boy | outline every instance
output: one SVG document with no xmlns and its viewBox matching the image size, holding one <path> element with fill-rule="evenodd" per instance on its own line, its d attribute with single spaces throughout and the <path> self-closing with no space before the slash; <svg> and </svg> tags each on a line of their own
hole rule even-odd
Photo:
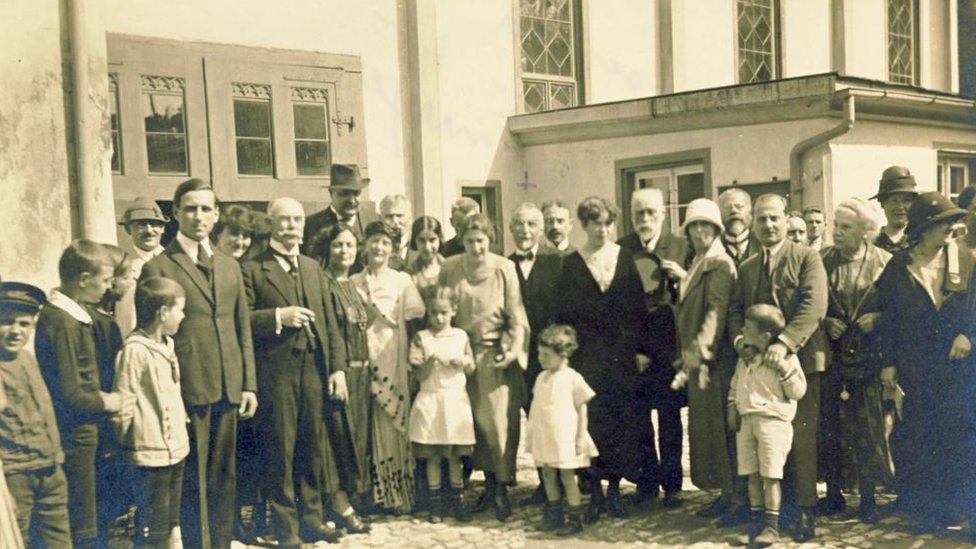
<svg viewBox="0 0 976 549">
<path fill-rule="evenodd" d="M 9 489 L 16 503 L 17 524 L 27 546 L 66 547 L 71 545 L 68 515 L 68 489 L 62 466 L 64 459 L 52 402 L 33 355 L 23 350 L 35 327 L 37 313 L 45 300 L 44 292 L 31 285 L 15 282 L 0 283 L 0 457 Z"/>
<path fill-rule="evenodd" d="M 71 243 L 62 254 L 58 264 L 61 287 L 53 291 L 47 305 L 41 311 L 38 319 L 35 348 L 40 370 L 52 397 L 65 454 L 64 469 L 68 484 L 68 504 L 71 532 L 75 547 L 93 547 L 98 537 L 96 482 L 96 458 L 98 438 L 98 425 L 104 414 L 120 411 L 125 404 L 134 402 L 134 398 L 101 391 L 97 349 L 90 315 L 85 306 L 93 306 L 101 300 L 113 277 L 114 268 L 106 259 L 103 245 L 81 238 Z"/>
<path fill-rule="evenodd" d="M 737 432 L 738 475 L 748 475 L 748 489 L 750 509 L 749 545 L 766 546 L 779 542 L 779 512 L 781 500 L 780 482 L 787 456 L 791 448 L 793 435 L 792 423 L 797 407 L 796 400 L 802 397 L 806 390 L 806 381 L 797 356 L 791 353 L 775 364 L 766 363 L 763 357 L 768 346 L 775 341 L 785 326 L 785 318 L 776 306 L 765 304 L 756 304 L 747 309 L 743 328 L 740 357 L 732 380 L 729 397 L 728 420 L 730 428 Z"/>
</svg>

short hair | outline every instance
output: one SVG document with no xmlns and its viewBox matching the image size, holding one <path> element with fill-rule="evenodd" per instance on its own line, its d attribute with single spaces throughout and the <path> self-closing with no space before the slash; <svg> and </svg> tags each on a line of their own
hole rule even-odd
<svg viewBox="0 0 976 549">
<path fill-rule="evenodd" d="M 761 195 L 755 200 L 754 205 L 756 207 L 763 203 L 768 202 L 777 202 L 782 205 L 783 211 L 787 212 L 789 206 L 786 198 L 781 195 L 774 193 L 766 193 Z"/>
<path fill-rule="evenodd" d="M 58 273 L 62 284 L 77 281 L 84 272 L 93 276 L 97 275 L 103 266 L 115 267 L 108 255 L 103 245 L 87 239 L 76 239 L 67 246 L 60 257 L 58 265 Z"/>
<path fill-rule="evenodd" d="M 411 224 L 411 233 L 409 245 L 410 249 L 417 250 L 415 241 L 420 234 L 424 232 L 430 232 L 436 235 L 439 241 L 444 243 L 442 226 L 439 220 L 434 217 L 425 215 L 418 218 Z"/>
<path fill-rule="evenodd" d="M 664 194 L 662 190 L 655 187 L 644 188 L 636 189 L 631 195 L 630 203 L 631 209 L 639 198 L 649 197 L 649 196 L 653 195 L 659 198 L 661 203 L 664 204 L 665 200 Z"/>
<path fill-rule="evenodd" d="M 957 201 L 959 207 L 963 209 L 968 209 L 974 203 L 974 199 L 976 199 L 976 186 L 967 185 L 959 195 Z"/>
<path fill-rule="evenodd" d="M 259 219 L 253 210 L 245 206 L 235 204 L 227 206 L 221 214 L 214 228 L 211 233 L 212 240 L 216 241 L 219 236 L 225 229 L 238 233 L 243 234 L 249 237 L 253 236 L 259 224 Z"/>
<path fill-rule="evenodd" d="M 278 197 L 269 202 L 267 208 L 267 216 L 271 218 L 277 215 L 277 211 L 278 209 L 287 205 L 295 206 L 297 205 L 304 215 L 305 211 L 301 203 L 296 199 L 289 197 Z M 256 225 L 257 220 L 255 215 L 251 215 L 254 220 Z"/>
<path fill-rule="evenodd" d="M 132 265 L 134 257 L 126 252 L 121 247 L 111 244 L 102 244 L 105 254 L 107 262 L 114 267 L 114 276 L 118 277 L 122 276 L 132 269 Z"/>
<path fill-rule="evenodd" d="M 512 221 L 514 221 L 521 213 L 526 212 L 533 214 L 540 223 L 544 221 L 542 211 L 534 202 L 522 202 L 515 210 L 512 215 Z"/>
<path fill-rule="evenodd" d="M 410 205 L 410 201 L 405 195 L 399 194 L 391 194 L 383 197 L 380 202 L 379 207 L 381 213 L 387 208 L 391 207 L 398 204 L 404 204 Z"/>
<path fill-rule="evenodd" d="M 589 222 L 598 220 L 606 214 L 608 222 L 615 222 L 619 214 L 618 208 L 611 202 L 601 197 L 595 196 L 591 196 L 584 199 L 579 205 L 577 209 L 577 216 L 580 222 L 585 225 Z"/>
<path fill-rule="evenodd" d="M 884 223 L 880 213 L 874 204 L 866 200 L 858 198 L 849 198 L 840 202 L 835 209 L 835 212 L 846 211 L 854 215 L 864 233 L 865 240 L 872 241 L 877 237 Z"/>
<path fill-rule="evenodd" d="M 543 214 L 550 209 L 557 208 L 565 210 L 569 213 L 569 208 L 566 204 L 559 200 L 549 200 L 542 203 L 541 210 Z"/>
<path fill-rule="evenodd" d="M 719 194 L 717 202 L 721 206 L 722 203 L 735 197 L 743 198 L 750 207 L 752 206 L 752 199 L 748 192 L 738 187 L 731 187 Z"/>
<path fill-rule="evenodd" d="M 802 210 L 802 216 L 805 217 L 809 214 L 813 213 L 817 213 L 823 215 L 824 213 L 823 209 L 818 206 L 808 206 Z"/>
<path fill-rule="evenodd" d="M 326 226 L 321 229 L 312 237 L 310 249 L 311 255 L 321 258 L 322 262 L 327 265 L 329 263 L 331 247 L 332 242 L 344 232 L 349 232 L 354 238 L 356 242 L 357 250 L 361 247 L 361 243 L 357 235 L 349 226 L 338 223 L 334 223 Z"/>
<path fill-rule="evenodd" d="M 154 276 L 142 280 L 135 289 L 136 322 L 138 327 L 146 327 L 155 321 L 157 313 L 164 306 L 172 307 L 178 298 L 185 298 L 185 293 L 180 284 L 169 278 L 158 276 Z"/>
<path fill-rule="evenodd" d="M 202 190 L 209 190 L 214 193 L 215 203 L 220 203 L 213 188 L 209 183 L 197 178 L 191 178 L 181 183 L 177 188 L 174 194 L 173 203 L 173 209 L 179 209 L 181 205 L 181 199 L 186 193 Z"/>
<path fill-rule="evenodd" d="M 754 323 L 761 331 L 769 333 L 773 339 L 778 337 L 785 327 L 786 323 L 785 318 L 783 314 L 777 306 L 761 303 L 750 306 L 745 313 L 745 320 Z"/>
<path fill-rule="evenodd" d="M 568 325 L 560 324 L 550 325 L 541 332 L 538 339 L 538 346 L 548 348 L 565 358 L 571 357 L 579 347 L 577 334 L 574 328 Z"/>
<path fill-rule="evenodd" d="M 383 221 L 373 221 L 367 225 L 364 231 L 364 236 L 365 240 L 369 240 L 372 236 L 384 236 L 390 239 L 391 243 L 399 242 L 400 238 L 400 232 L 398 229 Z"/>
<path fill-rule="evenodd" d="M 468 217 L 459 233 L 459 237 L 463 240 L 464 236 L 469 232 L 477 230 L 485 234 L 491 243 L 495 242 L 496 236 L 495 227 L 489 218 L 485 215 L 480 213 Z"/>
<path fill-rule="evenodd" d="M 435 285 L 428 289 L 424 294 L 424 302 L 428 311 L 435 302 L 442 301 L 448 302 L 452 308 L 457 309 L 459 302 L 459 295 L 452 287 L 444 285 Z"/>
<path fill-rule="evenodd" d="M 451 209 L 460 211 L 467 214 L 474 212 L 476 213 L 480 213 L 480 204 L 472 198 L 463 196 L 455 200 L 452 204 Z"/>
<path fill-rule="evenodd" d="M 795 210 L 791 210 L 787 215 L 788 220 L 789 219 L 796 218 L 803 219 L 803 214 L 801 211 Z"/>
</svg>

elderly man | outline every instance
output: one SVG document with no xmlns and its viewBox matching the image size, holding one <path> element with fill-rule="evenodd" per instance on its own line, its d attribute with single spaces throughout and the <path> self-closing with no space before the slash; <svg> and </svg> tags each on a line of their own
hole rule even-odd
<svg viewBox="0 0 976 549">
<path fill-rule="evenodd" d="M 819 252 L 823 248 L 829 245 L 826 240 L 826 225 L 824 211 L 819 207 L 815 206 L 811 206 L 804 209 L 802 216 L 806 226 L 808 242 L 807 242 L 810 247 Z"/>
<path fill-rule="evenodd" d="M 355 165 L 333 164 L 330 170 L 329 192 L 332 202 L 329 207 L 307 217 L 302 242 L 302 252 L 320 261 L 328 259 L 314 253 L 315 239 L 319 232 L 338 223 L 349 227 L 359 240 L 363 240 L 365 226 L 379 218 L 371 208 L 362 207 L 361 196 L 369 181 L 361 177 L 359 167 Z"/>
<path fill-rule="evenodd" d="M 807 225 L 801 213 L 793 211 L 788 215 L 787 224 L 787 238 L 796 243 L 806 245 L 808 244 L 808 236 Z"/>
<path fill-rule="evenodd" d="M 138 278 L 145 263 L 162 253 L 164 249 L 161 245 L 161 240 L 166 224 L 170 219 L 162 213 L 155 201 L 145 198 L 137 198 L 125 211 L 119 224 L 124 227 L 125 231 L 131 240 L 131 250 L 135 257 L 132 263 L 134 275 Z M 116 306 L 115 317 L 123 336 L 131 332 L 135 327 L 136 322 L 135 317 L 134 291 L 130 291 L 124 295 Z"/>
<path fill-rule="evenodd" d="M 659 487 L 663 488 L 665 507 L 681 506 L 680 492 L 682 483 L 682 428 L 680 412 L 685 395 L 670 388 L 675 372 L 673 365 L 677 349 L 674 308 L 678 295 L 677 284 L 686 274 L 684 269 L 690 258 L 686 241 L 663 231 L 666 212 L 663 195 L 659 189 L 648 188 L 635 191 L 631 198 L 632 220 L 635 232 L 622 238 L 618 243 L 632 253 L 644 289 L 646 314 L 642 325 L 644 346 L 643 352 L 648 358 L 646 370 L 641 374 L 638 388 L 643 403 L 647 404 L 646 424 L 647 436 L 641 442 L 645 447 L 644 454 L 647 458 L 637 482 L 637 501 L 645 501 L 657 497 Z M 651 407 L 658 411 L 660 463 L 654 446 L 654 431 L 650 418 Z"/>
<path fill-rule="evenodd" d="M 464 252 L 464 247 L 462 241 L 458 235 L 462 232 L 465 221 L 470 217 L 480 213 L 480 205 L 474 200 L 468 197 L 459 197 L 452 205 L 450 222 L 455 232 L 455 236 L 444 243 L 441 253 L 445 258 L 460 254 Z"/>
<path fill-rule="evenodd" d="M 784 197 L 767 193 L 756 200 L 753 227 L 761 246 L 760 251 L 742 263 L 730 304 L 728 322 L 730 334 L 737 351 L 741 352 L 742 331 L 745 311 L 754 304 L 765 303 L 777 306 L 785 316 L 787 324 L 775 343 L 768 347 L 764 359 L 767 364 L 778 363 L 790 354 L 797 354 L 808 382 L 806 394 L 800 399 L 793 425 L 793 445 L 787 464 L 786 478 L 791 480 L 784 485 L 784 492 L 791 487 L 792 503 L 800 505 L 800 514 L 794 537 L 798 541 L 808 541 L 814 536 L 818 453 L 817 448 L 820 399 L 820 373 L 825 370 L 826 339 L 819 327 L 826 314 L 828 294 L 826 272 L 819 253 L 808 246 L 799 245 L 787 239 L 787 204 Z M 784 511 L 788 499 L 784 493 Z"/>
<path fill-rule="evenodd" d="M 407 264 L 410 240 L 410 226 L 412 222 L 412 205 L 405 195 L 398 194 L 384 196 L 379 205 L 381 219 L 389 226 L 395 228 L 400 236 L 399 242 L 394 242 L 394 249 L 389 262 L 390 267 L 396 270 L 404 270 Z"/>
<path fill-rule="evenodd" d="M 909 245 L 906 233 L 908 222 L 908 211 L 917 193 L 915 179 L 907 168 L 900 166 L 891 166 L 884 171 L 879 182 L 879 189 L 877 194 L 873 197 L 879 201 L 886 217 L 887 223 L 881 230 L 875 241 L 877 246 L 892 254 L 908 249 Z"/>
<path fill-rule="evenodd" d="M 257 400 L 250 318 L 240 266 L 234 258 L 212 249 L 209 236 L 219 216 L 216 196 L 210 184 L 198 179 L 190 179 L 180 184 L 174 195 L 174 214 L 179 223 L 179 232 L 163 253 L 152 259 L 142 268 L 141 279 L 162 275 L 178 282 L 186 293 L 185 317 L 175 337 L 175 349 L 179 363 L 182 394 L 188 416 L 191 450 L 187 460 L 181 524 L 185 546 L 226 548 L 231 542 L 236 503 L 236 449 L 238 417 L 249 420 L 256 412 Z"/>
<path fill-rule="evenodd" d="M 575 251 L 575 247 L 570 244 L 569 235 L 572 229 L 572 217 L 569 208 L 562 202 L 558 200 L 544 202 L 541 209 L 544 217 L 546 242 L 557 251 L 561 255 L 565 256 L 570 254 Z"/>
<path fill-rule="evenodd" d="M 730 188 L 720 194 L 718 199 L 725 231 L 722 235 L 722 240 L 728 254 L 733 260 L 737 266 L 744 260 L 758 251 L 760 247 L 750 229 L 752 222 L 752 204 L 750 196 L 747 192 L 739 188 Z"/>
<path fill-rule="evenodd" d="M 268 497 L 275 524 L 278 543 L 282 547 L 299 547 L 302 542 L 336 541 L 338 534 L 334 525 L 322 521 L 323 471 L 328 469 L 330 452 L 321 415 L 325 393 L 344 400 L 347 393 L 345 381 L 345 356 L 326 279 L 316 260 L 298 253 L 306 220 L 301 204 L 290 198 L 279 198 L 270 203 L 268 212 L 272 233 L 268 248 L 243 265 L 243 273 L 256 351 L 255 355 L 258 387 L 268 405 L 262 419 L 265 425 L 268 472 Z M 301 511 L 299 515 L 295 489 L 297 485 Z"/>
</svg>

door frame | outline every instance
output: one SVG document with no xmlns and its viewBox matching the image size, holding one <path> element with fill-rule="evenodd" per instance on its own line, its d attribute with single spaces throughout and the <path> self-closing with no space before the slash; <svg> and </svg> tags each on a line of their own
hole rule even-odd
<svg viewBox="0 0 976 549">
<path fill-rule="evenodd" d="M 494 222 L 496 234 L 494 242 L 491 247 L 493 252 L 502 255 L 504 250 L 505 230 L 504 216 L 502 202 L 501 180 L 492 180 L 476 181 L 466 180 L 460 182 L 459 196 L 480 195 L 484 200 L 476 200 L 482 208 L 482 213 Z"/>
<path fill-rule="evenodd" d="M 616 201 L 621 213 L 617 225 L 617 234 L 622 237 L 633 232 L 629 200 L 635 188 L 635 175 L 641 172 L 668 169 L 691 164 L 701 164 L 706 197 L 714 199 L 714 187 L 712 182 L 711 165 L 711 148 L 701 148 L 669 153 L 621 159 L 616 160 L 614 164 Z"/>
</svg>

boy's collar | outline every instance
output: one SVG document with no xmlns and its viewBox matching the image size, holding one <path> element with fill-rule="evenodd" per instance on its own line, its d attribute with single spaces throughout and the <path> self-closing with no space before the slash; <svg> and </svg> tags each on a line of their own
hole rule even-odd
<svg viewBox="0 0 976 549">
<path fill-rule="evenodd" d="M 92 318 L 85 308 L 67 295 L 56 289 L 53 290 L 48 300 L 48 305 L 52 305 L 62 310 L 80 322 L 87 324 L 92 324 Z"/>
</svg>

